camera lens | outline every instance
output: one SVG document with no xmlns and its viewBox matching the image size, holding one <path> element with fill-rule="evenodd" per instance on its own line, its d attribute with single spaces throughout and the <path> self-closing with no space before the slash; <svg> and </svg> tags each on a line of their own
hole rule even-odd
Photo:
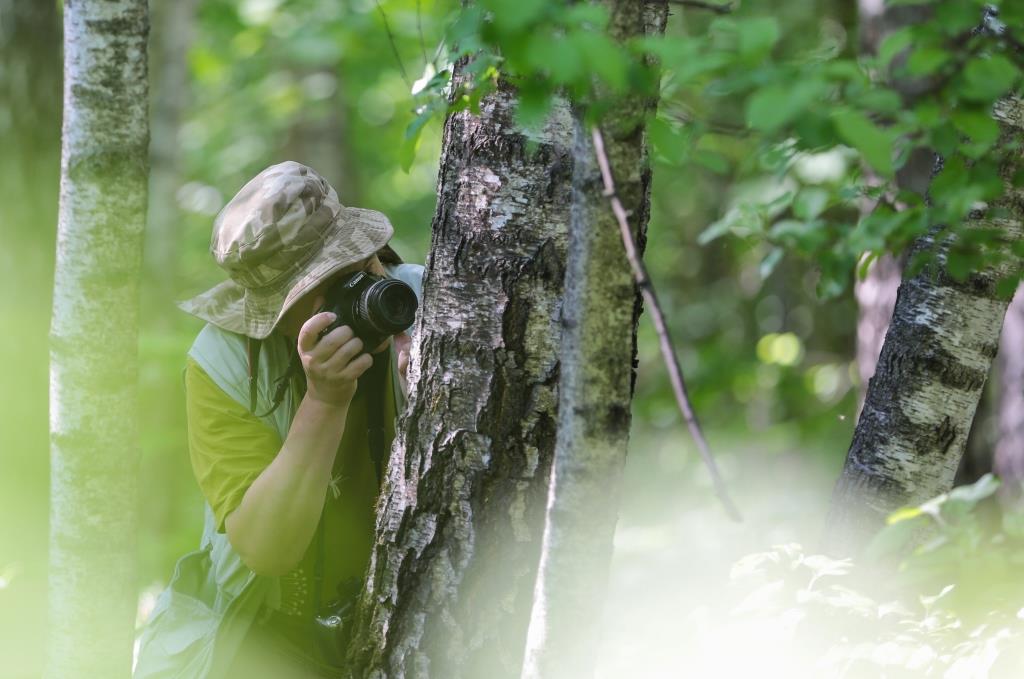
<svg viewBox="0 0 1024 679">
<path fill-rule="evenodd" d="M 357 303 L 356 313 L 377 331 L 386 335 L 392 335 L 405 329 L 413 323 L 418 303 L 414 292 L 408 285 L 398 280 L 386 279 L 377 282 L 367 288 L 360 297 Z"/>
</svg>

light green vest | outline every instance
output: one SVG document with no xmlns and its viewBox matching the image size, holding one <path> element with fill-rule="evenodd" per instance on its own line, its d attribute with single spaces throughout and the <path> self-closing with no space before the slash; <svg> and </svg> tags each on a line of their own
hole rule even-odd
<svg viewBox="0 0 1024 679">
<path fill-rule="evenodd" d="M 231 546 L 226 534 L 217 532 L 213 512 L 208 503 L 204 503 L 204 526 L 199 548 L 178 559 L 169 586 L 161 593 L 149 618 L 139 637 L 139 650 L 133 679 L 221 679 L 230 666 L 251 626 L 259 615 L 267 615 L 280 604 L 280 579 L 275 576 L 258 575 L 248 568 Z M 208 323 L 199 334 L 188 353 L 224 392 L 245 407 L 249 407 L 248 359 L 246 338 Z M 270 410 L 274 387 L 287 368 L 289 349 L 284 339 L 273 333 L 263 344 L 259 357 L 258 374 L 257 413 Z M 295 410 L 294 395 L 289 391 L 280 407 L 262 419 L 285 439 Z M 421 300 L 423 266 L 411 264 L 384 267 L 390 276 L 409 284 Z M 399 385 L 397 365 L 392 364 L 399 414 L 405 406 Z"/>
</svg>

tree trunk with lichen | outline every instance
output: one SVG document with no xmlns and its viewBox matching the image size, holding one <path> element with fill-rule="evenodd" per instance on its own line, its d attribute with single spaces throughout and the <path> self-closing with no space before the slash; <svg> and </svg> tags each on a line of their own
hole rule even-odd
<svg viewBox="0 0 1024 679">
<path fill-rule="evenodd" d="M 138 299 L 147 190 L 147 5 L 145 0 L 109 0 L 105 2 L 67 1 L 64 5 L 65 78 L 60 200 L 50 348 L 51 508 L 50 526 L 49 637 L 45 677 L 64 679 L 126 678 L 130 675 L 136 606 L 135 554 L 138 453 L 136 406 Z"/>
<path fill-rule="evenodd" d="M 881 348 L 892 316 L 903 267 L 902 261 L 888 253 L 882 253 L 869 267 L 866 277 L 855 281 L 854 291 L 858 306 L 856 345 L 856 360 L 860 383 L 858 403 L 862 407 L 870 378 L 874 375 Z M 906 26 L 924 21 L 930 11 L 928 7 L 886 6 L 883 0 L 858 0 L 858 49 L 861 54 L 870 58 L 875 57 L 882 42 L 888 35 Z M 897 173 L 897 187 L 922 195 L 927 191 L 935 158 L 931 152 L 918 150 L 910 160 Z M 914 81 L 898 80 L 893 84 L 909 104 L 914 94 Z M 862 215 L 871 214 L 878 202 L 864 197 L 861 207 Z M 863 170 L 868 183 L 877 184 L 881 180 L 866 166 Z"/>
<path fill-rule="evenodd" d="M 609 202 L 589 126 L 580 111 L 575 116 L 573 195 L 563 326 L 558 432 L 549 493 L 543 546 L 522 675 L 524 679 L 560 679 L 593 677 L 599 628 L 619 506 L 619 495 L 631 420 L 630 410 L 635 378 L 636 334 L 641 300 L 625 250 L 619 224 Z M 620 198 L 641 256 L 650 212 L 651 169 L 649 162 L 645 120 L 657 106 L 657 98 L 634 97 L 613 108 L 600 124 L 616 194 Z M 618 40 L 663 34 L 667 17 L 668 3 L 613 0 L 609 4 L 610 34 Z"/>
<path fill-rule="evenodd" d="M 996 295 L 996 282 L 1019 265 L 1019 259 L 1012 256 L 959 282 L 944 272 L 948 243 L 940 244 L 935 261 L 914 277 L 905 279 L 900 287 L 894 313 L 842 473 L 835 488 L 827 524 L 826 541 L 835 549 L 859 549 L 884 522 L 885 516 L 901 506 L 920 503 L 951 488 L 987 375 L 997 351 L 1002 323 L 1009 301 Z M 991 208 L 1004 211 L 1007 217 L 976 219 L 967 228 L 1000 228 L 1010 243 L 1024 236 L 1024 202 L 1011 180 L 1023 164 L 1017 156 L 1002 168 L 1007 193 Z M 996 105 L 996 116 L 1003 129 L 1002 145 L 1024 140 L 1024 107 L 1019 99 L 1007 99 Z M 911 253 L 934 245 L 930 233 L 917 240 Z"/>
<path fill-rule="evenodd" d="M 464 110 L 449 115 L 445 121 L 431 249 L 426 264 L 423 301 L 412 339 L 409 398 L 393 448 L 378 510 L 377 536 L 349 656 L 355 677 L 501 678 L 519 676 L 543 527 L 544 505 L 555 438 L 561 309 L 572 176 L 572 119 L 567 105 L 556 103 L 533 154 L 512 119 L 516 99 L 512 88 L 505 83 L 482 100 L 479 116 Z M 465 62 L 455 66 L 455 79 L 464 79 Z"/>
</svg>

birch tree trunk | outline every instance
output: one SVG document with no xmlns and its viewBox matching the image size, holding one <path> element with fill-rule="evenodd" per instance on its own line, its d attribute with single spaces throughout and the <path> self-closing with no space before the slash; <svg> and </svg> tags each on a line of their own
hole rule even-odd
<svg viewBox="0 0 1024 679">
<path fill-rule="evenodd" d="M 574 127 L 573 196 L 563 322 L 558 432 L 548 498 L 544 538 L 522 676 L 531 679 L 585 678 L 593 676 L 600 622 L 619 506 L 619 495 L 631 420 L 631 403 L 635 378 L 636 334 L 641 302 L 616 217 L 609 204 L 589 128 L 577 114 Z M 651 169 L 649 164 L 645 118 L 657 105 L 657 100 L 633 98 L 614 109 L 601 125 L 616 192 L 628 214 L 635 241 L 644 243 L 650 210 Z M 617 40 L 664 33 L 668 4 L 630 0 L 613 0 L 609 4 L 610 34 Z"/>
<path fill-rule="evenodd" d="M 1001 264 L 973 274 L 964 283 L 951 279 L 945 271 L 946 243 L 940 247 L 935 263 L 902 283 L 875 377 L 871 381 L 846 462 L 835 489 L 827 523 L 827 540 L 833 548 L 859 548 L 882 524 L 886 515 L 903 505 L 918 503 L 950 489 L 988 373 L 995 356 L 1008 300 L 996 297 L 996 282 L 1020 263 L 1014 256 Z M 1001 169 L 1008 189 L 994 207 L 1006 210 L 1007 218 L 977 220 L 967 228 L 1001 228 L 1010 243 L 1023 236 L 1024 202 L 1011 180 L 1022 165 L 1018 157 Z M 996 116 L 1005 131 L 1002 144 L 1020 143 L 1024 126 L 1020 99 L 1007 100 L 996 105 Z M 933 238 L 931 234 L 919 238 L 912 251 L 931 246 Z"/>
<path fill-rule="evenodd" d="M 513 124 L 514 91 L 505 83 L 483 100 L 479 117 L 461 110 L 445 120 L 431 250 L 426 262 L 423 305 L 414 331 L 409 372 L 409 402 L 401 417 L 378 510 L 377 537 L 349 657 L 359 677 L 518 678 L 540 548 L 549 469 L 555 441 L 560 321 L 572 176 L 572 119 L 567 105 L 557 101 L 534 154 L 526 152 L 526 139 Z M 463 78 L 464 62 L 457 63 L 454 77 Z"/>
<path fill-rule="evenodd" d="M 135 551 L 137 492 L 136 380 L 138 285 L 146 204 L 148 126 L 147 117 L 147 6 L 145 0 L 65 1 L 65 75 L 62 168 L 53 312 L 51 326 L 50 419 L 51 441 L 50 616 L 46 677 L 57 679 L 116 678 L 130 676 L 136 602 Z"/>
<path fill-rule="evenodd" d="M 892 315 L 901 278 L 903 263 L 891 254 L 884 253 L 870 265 L 867 275 L 863 281 L 858 278 L 855 282 L 854 291 L 858 306 L 856 358 L 860 380 L 859 407 L 863 406 L 870 378 L 875 374 L 877 362 Z M 891 33 L 903 27 L 925 20 L 929 12 L 929 8 L 898 6 L 886 8 L 884 0 L 858 0 L 859 52 L 867 57 L 875 55 L 883 40 Z M 927 190 L 934 164 L 934 153 L 917 150 L 911 160 L 897 172 L 897 185 L 923 196 Z M 913 82 L 897 82 L 896 87 L 907 101 L 913 98 Z M 875 209 L 877 201 L 865 199 L 861 207 L 862 213 L 869 213 Z M 865 176 L 871 183 L 878 183 L 878 177 L 869 168 L 864 167 Z"/>
</svg>

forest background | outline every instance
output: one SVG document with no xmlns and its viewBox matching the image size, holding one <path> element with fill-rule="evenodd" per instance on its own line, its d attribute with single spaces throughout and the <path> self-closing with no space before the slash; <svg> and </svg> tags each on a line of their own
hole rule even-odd
<svg viewBox="0 0 1024 679">
<path fill-rule="evenodd" d="M 733 523 L 722 510 L 678 413 L 653 330 L 642 321 L 631 439 L 598 675 L 668 676 L 681 666 L 700 676 L 752 669 L 782 673 L 802 660 L 767 648 L 779 640 L 755 624 L 743 635 L 707 624 L 734 610 L 753 611 L 761 605 L 729 576 L 734 563 L 751 553 L 808 570 L 808 581 L 849 571 L 847 564 L 802 555 L 816 550 L 829 499 L 856 424 L 860 381 L 855 360 L 857 306 L 852 293 L 853 269 L 828 274 L 846 283 L 823 291 L 822 264 L 779 248 L 736 217 L 741 205 L 769 205 L 796 185 L 834 189 L 861 172 L 859 151 L 844 145 L 802 154 L 781 174 L 760 138 L 743 131 L 743 116 L 727 100 L 692 110 L 666 99 L 650 132 L 655 153 L 646 261 L 665 308 L 692 398 L 732 493 L 744 510 L 745 522 Z M 441 118 L 432 115 L 412 142 L 406 131 L 417 116 L 413 94 L 428 87 L 444 56 L 438 49 L 455 3 L 357 0 L 153 0 L 151 44 L 151 181 L 140 343 L 141 473 L 139 559 L 140 622 L 169 577 L 174 560 L 197 544 L 202 522 L 202 500 L 188 464 L 182 380 L 184 354 L 201 325 L 172 304 L 222 279 L 207 250 L 213 216 L 245 181 L 269 164 L 290 158 L 314 166 L 338 189 L 342 203 L 382 210 L 396 226 L 395 249 L 408 261 L 423 262 L 429 244 L 441 140 Z M 37 31 L 14 35 L 0 23 L 0 64 L 31 73 L 21 84 L 9 78 L 0 106 L 4 153 L 0 213 L 0 365 L 4 365 L 0 421 L 0 645 L 4 676 L 37 676 L 43 663 L 48 496 L 47 353 L 59 171 L 61 65 L 59 11 L 39 12 Z M 853 57 L 859 50 L 857 3 L 817 0 L 803 3 L 761 2 L 740 6 L 730 15 L 673 6 L 666 33 L 681 42 L 722 30 L 725 20 L 779 56 L 817 52 Z M 982 406 L 959 478 L 973 482 L 991 469 L 995 432 L 991 409 Z M 680 141 L 678 130 L 694 119 L 741 122 L 703 137 L 694 147 Z M 869 661 L 910 664 L 906 656 L 870 643 Z M 856 221 L 854 204 L 840 219 Z"/>
</svg>

